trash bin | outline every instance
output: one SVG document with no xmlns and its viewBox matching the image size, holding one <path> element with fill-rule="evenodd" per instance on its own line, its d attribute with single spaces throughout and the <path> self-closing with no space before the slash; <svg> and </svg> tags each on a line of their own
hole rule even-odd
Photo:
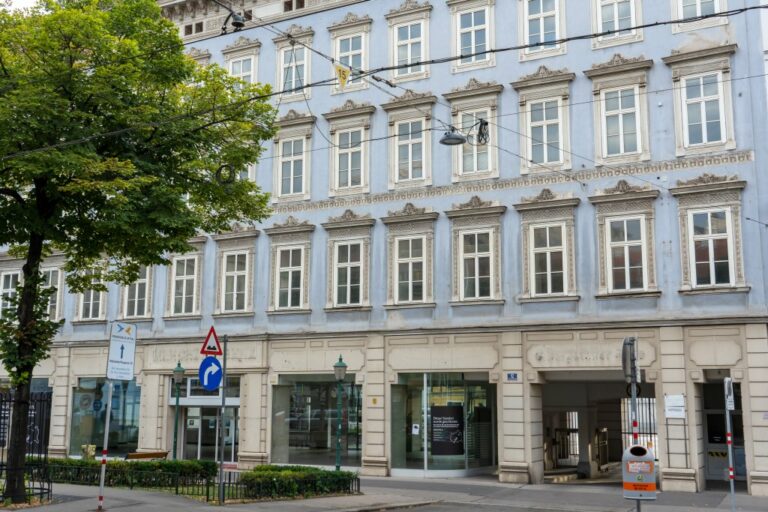
<svg viewBox="0 0 768 512">
<path fill-rule="evenodd" d="M 641 445 L 634 445 L 627 448 L 624 452 L 622 459 L 623 487 L 624 498 L 635 500 L 656 500 L 656 469 L 655 458 L 652 451 Z"/>
</svg>

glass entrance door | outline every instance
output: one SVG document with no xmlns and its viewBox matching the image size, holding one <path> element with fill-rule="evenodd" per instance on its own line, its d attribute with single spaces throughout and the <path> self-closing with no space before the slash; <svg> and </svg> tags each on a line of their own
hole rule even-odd
<svg viewBox="0 0 768 512">
<path fill-rule="evenodd" d="M 219 408 L 211 407 L 186 407 L 186 414 L 184 444 L 184 459 L 210 460 L 219 461 Z M 224 426 L 225 430 L 224 457 L 225 462 L 236 462 L 238 443 L 238 416 L 239 408 L 233 407 L 227 407 L 225 415 Z"/>
</svg>

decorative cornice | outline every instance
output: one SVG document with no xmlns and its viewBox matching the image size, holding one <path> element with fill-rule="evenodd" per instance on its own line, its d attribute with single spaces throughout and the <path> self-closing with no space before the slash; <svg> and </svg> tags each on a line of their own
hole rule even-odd
<svg viewBox="0 0 768 512">
<path fill-rule="evenodd" d="M 519 211 L 530 210 L 534 210 L 560 207 L 567 206 L 575 207 L 580 203 L 580 199 L 571 197 L 562 197 L 555 194 L 548 188 L 544 188 L 537 196 L 527 197 L 523 197 L 520 203 L 514 205 L 515 209 Z"/>
<path fill-rule="evenodd" d="M 436 212 L 427 212 L 427 208 L 419 208 L 414 206 L 413 203 L 408 202 L 401 210 L 388 210 L 388 217 L 382 217 L 381 219 L 384 224 L 407 223 L 413 223 L 423 221 L 433 221 L 438 218 L 439 214 Z"/>
<path fill-rule="evenodd" d="M 589 69 L 584 71 L 585 75 L 590 78 L 607 75 L 639 70 L 645 70 L 650 69 L 653 65 L 653 59 L 647 59 L 643 56 L 633 57 L 627 58 L 617 52 L 609 61 L 595 64 Z"/>
<path fill-rule="evenodd" d="M 289 215 L 283 223 L 276 223 L 270 228 L 264 230 L 269 236 L 284 234 L 306 232 L 311 232 L 315 230 L 315 225 L 311 224 L 308 220 L 300 221 L 293 216 Z"/>
<path fill-rule="evenodd" d="M 724 176 L 705 173 L 697 177 L 689 180 L 677 180 L 676 187 L 670 189 L 670 193 L 674 196 L 712 192 L 737 189 L 740 190 L 746 187 L 746 180 L 740 180 L 737 175 Z"/>
<path fill-rule="evenodd" d="M 653 189 L 650 184 L 645 186 L 632 186 L 624 179 L 618 181 L 614 187 L 606 188 L 599 194 L 589 197 L 590 202 L 595 203 L 614 201 L 626 201 L 634 199 L 655 199 L 660 193 L 658 189 Z"/>
<path fill-rule="evenodd" d="M 485 82 L 481 82 L 474 78 L 470 78 L 466 85 L 452 89 L 451 92 L 443 94 L 443 97 L 450 101 L 467 97 L 488 94 L 498 94 L 503 90 L 504 86 L 493 81 Z"/>
<path fill-rule="evenodd" d="M 371 24 L 373 20 L 368 14 L 361 16 L 351 12 L 348 12 L 343 19 L 331 25 L 328 29 L 329 31 L 333 31 L 345 28 L 361 25 L 367 24 Z"/>
<path fill-rule="evenodd" d="M 396 211 L 389 210 L 388 215 L 393 217 L 400 216 L 405 216 L 420 215 L 426 213 L 426 207 L 420 208 L 415 207 L 414 203 L 408 202 L 404 206 L 401 210 L 394 210 Z"/>
<path fill-rule="evenodd" d="M 548 188 L 544 188 L 537 196 L 529 197 L 524 197 L 522 202 L 535 202 L 548 201 L 556 199 L 558 197 Z"/>
<path fill-rule="evenodd" d="M 479 196 L 473 196 L 470 200 L 465 203 L 453 204 L 453 210 L 461 210 L 482 208 L 489 207 L 493 205 L 493 201 L 484 201 L 479 198 Z"/>
<path fill-rule="evenodd" d="M 663 62 L 668 65 L 674 65 L 683 62 L 695 60 L 712 58 L 720 56 L 728 56 L 733 54 L 739 46 L 734 43 L 720 46 L 697 50 L 684 52 L 679 50 L 672 50 L 671 55 L 662 58 Z"/>
<path fill-rule="evenodd" d="M 252 49 L 261 47 L 261 42 L 257 39 L 250 39 L 244 36 L 240 36 L 234 43 L 230 45 L 225 47 L 222 51 L 223 54 L 231 53 L 237 51 Z"/>
<path fill-rule="evenodd" d="M 238 223 L 233 223 L 230 228 L 230 231 L 211 235 L 211 238 L 216 241 L 222 241 L 249 238 L 257 238 L 260 232 L 256 229 L 250 226 Z"/>
<path fill-rule="evenodd" d="M 622 179 L 618 181 L 614 187 L 604 189 L 603 192 L 604 195 L 618 194 L 623 194 L 635 192 L 640 192 L 652 189 L 651 188 L 650 184 L 643 186 L 635 185 L 637 186 L 630 185 L 627 181 Z"/>
<path fill-rule="evenodd" d="M 386 19 L 422 11 L 431 11 L 433 8 L 431 4 L 427 1 L 420 3 L 416 0 L 405 0 L 400 7 L 390 10 L 385 16 Z"/>
<path fill-rule="evenodd" d="M 359 215 L 350 209 L 346 209 L 341 216 L 331 216 L 326 223 L 322 223 L 322 225 L 326 230 L 356 227 L 370 227 L 375 223 L 375 219 L 371 218 L 370 214 Z"/>
<path fill-rule="evenodd" d="M 345 117 L 349 117 L 359 115 L 371 115 L 377 108 L 369 103 L 357 103 L 350 99 L 348 99 L 344 104 L 339 107 L 334 108 L 329 112 L 322 115 L 327 120 L 331 120 Z"/>
<path fill-rule="evenodd" d="M 452 218 L 474 215 L 501 214 L 505 212 L 507 208 L 506 206 L 494 206 L 493 201 L 483 201 L 477 196 L 473 196 L 470 200 L 465 203 L 454 204 L 453 209 L 445 212 L 447 217 Z"/>
<path fill-rule="evenodd" d="M 551 70 L 544 65 L 542 65 L 533 73 L 522 77 L 511 84 L 515 90 L 518 90 L 537 86 L 562 82 L 569 82 L 575 80 L 575 73 L 570 72 L 566 69 L 555 70 Z"/>
<path fill-rule="evenodd" d="M 315 123 L 317 117 L 306 113 L 301 113 L 291 108 L 287 113 L 278 120 L 278 124 L 280 128 L 284 128 L 290 126 L 302 125 Z"/>
<path fill-rule="evenodd" d="M 187 50 L 186 54 L 195 60 L 199 60 L 211 57 L 211 52 L 207 49 L 200 49 L 195 47 L 191 47 Z"/>
<path fill-rule="evenodd" d="M 419 105 L 431 105 L 437 102 L 437 97 L 430 92 L 418 93 L 408 88 L 405 93 L 400 96 L 392 98 L 386 103 L 381 105 L 381 107 L 384 111 L 388 111 L 405 108 L 408 108 Z"/>
<path fill-rule="evenodd" d="M 298 39 L 310 37 L 314 36 L 314 30 L 310 27 L 303 27 L 299 25 L 292 24 L 288 29 L 284 30 L 280 36 L 273 38 L 273 42 L 277 44 L 285 42 L 291 39 Z"/>
</svg>

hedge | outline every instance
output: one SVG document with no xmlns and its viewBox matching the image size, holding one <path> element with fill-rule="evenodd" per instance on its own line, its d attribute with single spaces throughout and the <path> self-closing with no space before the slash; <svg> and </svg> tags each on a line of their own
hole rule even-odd
<svg viewBox="0 0 768 512">
<path fill-rule="evenodd" d="M 313 467 L 297 466 L 282 466 L 262 465 L 240 475 L 239 483 L 245 487 L 244 492 L 246 498 L 255 499 L 290 497 L 304 497 L 328 494 L 349 494 L 358 491 L 358 478 L 356 473 L 343 471 L 331 471 Z"/>
<path fill-rule="evenodd" d="M 211 478 L 217 473 L 217 464 L 212 461 L 182 460 L 132 461 L 112 460 L 107 462 L 107 484 L 112 486 L 171 487 L 175 485 L 175 475 L 191 478 Z M 48 459 L 48 467 L 52 481 L 62 483 L 78 483 L 88 485 L 94 485 L 98 483 L 99 476 L 100 460 L 93 460 L 62 458 L 62 459 Z"/>
</svg>

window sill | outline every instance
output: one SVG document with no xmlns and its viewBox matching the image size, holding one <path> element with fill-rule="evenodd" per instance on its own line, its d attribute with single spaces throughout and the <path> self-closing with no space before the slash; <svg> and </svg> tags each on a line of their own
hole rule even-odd
<svg viewBox="0 0 768 512">
<path fill-rule="evenodd" d="M 347 188 L 336 189 L 332 189 L 329 194 L 329 197 L 345 197 L 355 195 L 360 195 L 367 194 L 369 191 L 367 184 L 366 186 L 362 186 Z"/>
<path fill-rule="evenodd" d="M 728 141 L 685 146 L 677 148 L 676 156 L 681 157 L 706 155 L 716 153 L 722 153 L 737 148 L 734 140 L 726 140 Z"/>
<path fill-rule="evenodd" d="M 252 317 L 255 313 L 252 311 L 235 311 L 233 312 L 216 312 L 211 315 L 215 318 L 227 318 L 248 317 Z"/>
<path fill-rule="evenodd" d="M 82 319 L 78 320 L 74 320 L 70 322 L 73 326 L 82 325 L 87 325 L 102 324 L 106 323 L 106 319 Z"/>
<path fill-rule="evenodd" d="M 452 73 L 456 74 L 459 73 L 481 69 L 489 68 L 495 66 L 495 60 L 489 56 L 486 60 L 460 64 L 460 63 L 452 66 Z"/>
<path fill-rule="evenodd" d="M 505 305 L 505 299 L 466 299 L 464 300 L 455 300 L 448 302 L 452 306 L 467 306 L 490 305 Z"/>
<path fill-rule="evenodd" d="M 650 153 L 646 151 L 638 153 L 629 153 L 606 156 L 600 156 L 596 158 L 596 166 L 606 166 L 626 164 L 634 164 L 649 161 L 650 159 Z"/>
<path fill-rule="evenodd" d="M 362 83 L 358 83 L 349 85 L 349 84 L 343 89 L 336 87 L 332 89 L 331 95 L 338 95 L 353 92 L 364 90 L 369 88 L 367 83 L 363 81 Z"/>
<path fill-rule="evenodd" d="M 307 201 L 311 199 L 309 194 L 303 194 L 283 195 L 274 196 L 273 200 L 273 204 L 292 203 Z"/>
<path fill-rule="evenodd" d="M 568 302 L 579 301 L 582 297 L 579 295 L 554 295 L 550 296 L 524 296 L 518 297 L 517 302 L 520 303 L 553 302 Z"/>
<path fill-rule="evenodd" d="M 727 17 L 715 17 L 694 22 L 686 23 L 677 23 L 672 25 L 672 34 L 694 31 L 728 24 L 728 20 Z"/>
<path fill-rule="evenodd" d="M 281 103 L 286 103 L 293 102 L 302 101 L 305 99 L 305 95 L 300 93 L 299 94 L 295 94 L 285 95 L 280 99 Z M 310 99 L 310 95 L 307 91 L 306 98 L 306 99 Z"/>
<path fill-rule="evenodd" d="M 176 315 L 166 315 L 162 318 L 165 320 L 198 320 L 202 319 L 202 314 L 178 314 Z"/>
<path fill-rule="evenodd" d="M 723 286 L 721 287 L 709 287 L 687 288 L 680 289 L 679 293 L 683 295 L 717 294 L 728 293 L 747 293 L 751 290 L 751 286 Z"/>
<path fill-rule="evenodd" d="M 312 310 L 308 308 L 299 308 L 295 309 L 280 309 L 270 310 L 265 313 L 269 316 L 292 315 L 298 315 L 311 314 Z"/>
<path fill-rule="evenodd" d="M 429 71 L 422 71 L 418 72 L 396 76 L 390 79 L 394 83 L 401 83 L 411 81 L 421 80 L 429 78 L 430 74 Z"/>
<path fill-rule="evenodd" d="M 331 307 L 327 307 L 323 310 L 328 313 L 345 312 L 368 312 L 372 311 L 372 306 L 335 306 Z"/>
<path fill-rule="evenodd" d="M 526 52 L 525 50 L 521 50 L 519 60 L 523 62 L 535 60 L 542 58 L 546 58 L 558 55 L 562 55 L 566 53 L 566 45 L 563 43 L 557 47 L 553 48 L 542 49 L 537 51 L 532 51 Z"/>
<path fill-rule="evenodd" d="M 126 323 L 149 323 L 153 321 L 153 317 L 149 316 L 135 317 L 124 317 L 122 316 L 117 318 L 118 321 Z"/>
<path fill-rule="evenodd" d="M 614 37 L 602 38 L 604 39 L 597 38 L 593 39 L 592 45 L 592 49 L 595 50 L 606 48 L 643 41 L 643 37 L 642 30 L 636 30 L 635 34 L 619 35 Z"/>
<path fill-rule="evenodd" d="M 432 302 L 425 302 L 423 303 L 412 303 L 392 304 L 388 304 L 384 305 L 384 310 L 412 309 L 433 309 L 436 307 L 436 303 Z"/>
<path fill-rule="evenodd" d="M 627 291 L 604 293 L 599 294 L 595 296 L 596 299 L 601 300 L 617 298 L 621 299 L 626 298 L 657 298 L 663 293 L 659 290 L 638 290 L 636 291 Z"/>
<path fill-rule="evenodd" d="M 419 179 L 399 181 L 390 183 L 389 190 L 401 190 L 412 189 L 417 188 L 428 187 L 432 185 L 431 178 L 423 178 Z"/>
<path fill-rule="evenodd" d="M 461 182 L 466 182 L 479 181 L 489 179 L 495 179 L 499 177 L 498 172 L 499 171 L 493 170 L 490 171 L 473 173 L 467 173 L 457 172 L 453 174 L 452 180 L 454 183 Z"/>
</svg>

